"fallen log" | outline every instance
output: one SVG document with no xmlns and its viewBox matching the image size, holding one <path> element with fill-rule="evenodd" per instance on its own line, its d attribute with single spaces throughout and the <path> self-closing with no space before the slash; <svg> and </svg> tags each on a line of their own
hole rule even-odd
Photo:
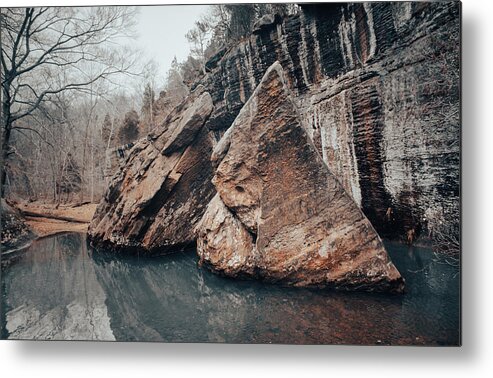
<svg viewBox="0 0 493 378">
<path fill-rule="evenodd" d="M 45 218 L 63 221 L 68 222 L 78 223 L 82 223 L 84 224 L 89 223 L 89 221 L 81 219 L 59 215 L 54 214 L 50 213 L 45 213 L 37 212 L 30 210 L 18 209 L 22 215 L 28 217 L 41 218 Z"/>
</svg>

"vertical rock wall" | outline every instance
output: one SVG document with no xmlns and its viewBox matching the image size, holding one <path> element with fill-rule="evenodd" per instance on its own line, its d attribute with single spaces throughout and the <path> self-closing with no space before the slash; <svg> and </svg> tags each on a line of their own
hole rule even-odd
<svg viewBox="0 0 493 378">
<path fill-rule="evenodd" d="M 228 50 L 224 56 L 208 65 L 210 72 L 202 81 L 212 96 L 215 109 L 206 125 L 220 135 L 228 128 L 270 65 L 277 60 L 284 67 L 288 84 L 302 112 L 303 124 L 325 161 L 347 191 L 361 207 L 381 235 L 395 237 L 426 235 L 441 222 L 456 223 L 459 217 L 460 107 L 459 69 L 460 55 L 460 2 L 380 3 L 305 5 L 299 14 L 264 26 L 255 33 Z"/>
</svg>

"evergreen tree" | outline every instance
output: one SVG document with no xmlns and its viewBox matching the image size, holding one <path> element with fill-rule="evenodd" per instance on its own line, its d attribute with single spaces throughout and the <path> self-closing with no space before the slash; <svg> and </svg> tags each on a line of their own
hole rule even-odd
<svg viewBox="0 0 493 378">
<path fill-rule="evenodd" d="M 126 113 L 121 127 L 118 134 L 120 144 L 127 144 L 133 142 L 137 140 L 139 136 L 139 118 L 138 114 L 134 109 Z"/>
<path fill-rule="evenodd" d="M 153 89 L 150 83 L 147 83 L 144 90 L 143 97 L 141 113 L 142 117 L 142 120 L 140 124 L 140 132 L 142 135 L 150 132 L 154 126 L 155 111 L 154 107 L 155 99 L 155 94 Z"/>
<path fill-rule="evenodd" d="M 107 112 L 106 114 L 103 123 L 101 131 L 102 140 L 105 147 L 111 144 L 114 139 L 114 133 L 112 129 L 112 121 L 110 116 Z"/>
</svg>

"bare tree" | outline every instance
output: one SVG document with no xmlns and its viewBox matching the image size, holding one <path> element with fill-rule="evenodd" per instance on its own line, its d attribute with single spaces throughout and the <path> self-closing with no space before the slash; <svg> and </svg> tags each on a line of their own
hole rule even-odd
<svg viewBox="0 0 493 378">
<path fill-rule="evenodd" d="M 175 56 L 168 71 L 166 80 L 165 89 L 170 100 L 173 105 L 173 107 L 180 103 L 189 93 L 189 89 L 184 82 L 183 77 L 181 73 L 180 65 Z"/>
<path fill-rule="evenodd" d="M 2 68 L 1 83 L 2 107 L 1 111 L 2 141 L 1 195 L 4 196 L 6 177 L 5 162 L 13 152 L 11 148 L 11 136 L 13 131 L 34 130 L 18 122 L 22 119 L 43 110 L 43 104 L 50 102 L 54 96 L 65 91 L 91 92 L 91 85 L 102 79 L 109 79 L 114 75 L 129 72 L 135 62 L 110 46 L 117 46 L 117 41 L 133 24 L 134 7 L 104 7 L 64 8 L 48 7 L 46 8 L 2 8 L 0 13 L 1 43 L 0 63 Z"/>
<path fill-rule="evenodd" d="M 201 69 L 203 74 L 206 75 L 205 64 L 205 53 L 207 46 L 209 42 L 212 31 L 212 27 L 211 23 L 204 18 L 200 20 L 195 22 L 194 28 L 187 32 L 185 36 L 189 42 L 191 46 L 191 52 L 192 56 L 196 58 L 201 64 Z"/>
<path fill-rule="evenodd" d="M 114 138 L 113 127 L 113 122 L 111 117 L 109 113 L 106 113 L 105 116 L 101 129 L 101 138 L 103 142 L 104 146 L 109 146 Z"/>
<path fill-rule="evenodd" d="M 226 42 L 226 39 L 229 34 L 231 34 L 230 23 L 230 13 L 227 8 L 225 4 L 216 4 L 211 6 L 208 16 L 213 24 L 214 26 L 214 39 L 221 39 L 222 42 Z"/>
<path fill-rule="evenodd" d="M 273 4 L 260 3 L 256 4 L 220 4 L 212 5 L 208 14 L 206 15 L 212 35 L 212 41 L 220 45 L 230 44 L 238 39 L 251 33 L 254 23 L 263 16 L 269 13 L 283 17 L 297 13 L 299 9 L 298 5 L 294 4 L 271 3 Z"/>
<path fill-rule="evenodd" d="M 141 135 L 148 134 L 152 129 L 154 125 L 154 118 L 155 108 L 154 110 L 155 95 L 154 88 L 151 82 L 148 82 L 145 87 L 144 92 L 142 98 L 142 104 L 141 111 L 142 119 L 140 125 L 141 129 L 140 131 Z"/>
</svg>

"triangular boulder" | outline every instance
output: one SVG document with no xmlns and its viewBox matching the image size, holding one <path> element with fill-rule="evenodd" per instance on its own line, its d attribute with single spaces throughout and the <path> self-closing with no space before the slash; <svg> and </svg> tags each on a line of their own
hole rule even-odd
<svg viewBox="0 0 493 378">
<path fill-rule="evenodd" d="M 213 270 L 229 276 L 248 276 L 289 285 L 402 292 L 404 281 L 390 259 L 379 236 L 361 210 L 331 173 L 302 127 L 298 112 L 287 87 L 281 66 L 277 62 L 268 69 L 260 83 L 231 126 L 214 149 L 212 160 L 217 168 L 213 180 L 218 194 L 210 203 L 199 226 L 197 247 L 201 262 Z"/>
</svg>

